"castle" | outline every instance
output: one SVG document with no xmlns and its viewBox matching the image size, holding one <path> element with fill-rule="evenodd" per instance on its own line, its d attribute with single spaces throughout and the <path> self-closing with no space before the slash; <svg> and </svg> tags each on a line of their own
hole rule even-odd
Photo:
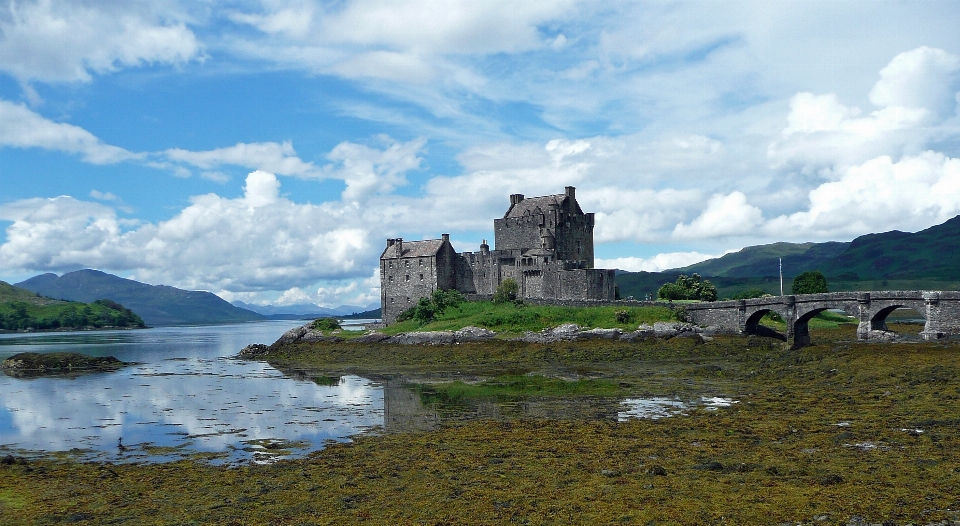
<svg viewBox="0 0 960 526">
<path fill-rule="evenodd" d="M 491 250 L 484 239 L 479 252 L 456 253 L 449 240 L 449 234 L 443 234 L 441 239 L 406 242 L 402 239 L 389 239 L 380 259 L 381 303 L 383 322 L 388 324 L 394 322 L 400 313 L 416 305 L 420 297 L 429 297 L 433 291 L 455 289 L 467 295 L 491 296 L 504 279 L 512 278 L 519 286 L 519 297 L 529 299 L 556 300 L 615 300 L 614 270 L 594 269 L 593 231 L 595 219 L 593 213 L 584 213 L 575 199 L 575 187 L 566 187 L 564 194 L 527 198 L 520 194 L 510 195 L 510 206 L 503 218 L 494 220 L 495 249 Z"/>
</svg>

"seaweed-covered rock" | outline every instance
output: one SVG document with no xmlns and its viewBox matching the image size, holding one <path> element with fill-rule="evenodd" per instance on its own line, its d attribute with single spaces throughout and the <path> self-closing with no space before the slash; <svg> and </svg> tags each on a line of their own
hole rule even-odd
<svg viewBox="0 0 960 526">
<path fill-rule="evenodd" d="M 326 336 L 319 330 L 313 328 L 313 322 L 286 331 L 273 345 L 302 342 L 319 342 L 323 341 L 332 342 L 341 342 L 342 338 L 335 336 Z"/>
<path fill-rule="evenodd" d="M 248 345 L 241 350 L 239 354 L 239 358 L 254 359 L 269 355 L 269 347 L 266 345 L 257 343 L 259 344 L 252 344 Z"/>
<path fill-rule="evenodd" d="M 47 376 L 75 376 L 80 374 L 115 371 L 129 364 L 112 356 L 100 357 L 89 356 L 77 353 L 58 352 L 52 353 L 35 353 L 27 352 L 14 355 L 0 362 L 0 369 L 9 376 L 24 378 Z"/>
<path fill-rule="evenodd" d="M 614 328 L 611 329 L 595 328 L 593 329 L 583 330 L 577 333 L 577 339 L 619 339 L 623 333 L 622 329 Z"/>
</svg>

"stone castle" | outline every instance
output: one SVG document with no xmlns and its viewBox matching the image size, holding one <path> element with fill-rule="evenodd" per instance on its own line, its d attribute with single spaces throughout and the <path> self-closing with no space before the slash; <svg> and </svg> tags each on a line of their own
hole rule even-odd
<svg viewBox="0 0 960 526">
<path fill-rule="evenodd" d="M 400 313 L 416 305 L 420 297 L 429 297 L 434 291 L 455 289 L 467 295 L 491 296 L 503 280 L 511 278 L 519 285 L 519 297 L 527 299 L 555 300 L 595 300 L 610 301 L 615 299 L 614 270 L 595 269 L 593 240 L 594 214 L 583 212 L 576 200 L 574 187 L 566 187 L 564 194 L 527 198 L 520 194 L 510 195 L 510 206 L 503 218 L 494 220 L 495 247 L 492 251 L 484 239 L 478 252 L 456 253 L 446 233 L 439 239 L 406 242 L 402 239 L 389 239 L 380 259 L 382 321 L 388 324 L 394 322 Z"/>
</svg>

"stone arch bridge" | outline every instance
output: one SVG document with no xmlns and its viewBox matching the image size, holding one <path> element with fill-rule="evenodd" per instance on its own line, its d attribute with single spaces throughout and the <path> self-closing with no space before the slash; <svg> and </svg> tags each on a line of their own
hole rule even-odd
<svg viewBox="0 0 960 526">
<path fill-rule="evenodd" d="M 886 317 L 899 307 L 912 308 L 926 319 L 921 337 L 926 340 L 935 340 L 946 336 L 960 334 L 960 291 L 878 291 L 874 292 L 845 292 L 767 297 L 751 299 L 698 303 L 686 305 L 688 321 L 703 326 L 715 326 L 721 329 L 747 334 L 763 333 L 765 328 L 760 325 L 760 319 L 768 312 L 777 312 L 786 322 L 786 340 L 792 339 L 795 347 L 810 345 L 808 322 L 816 314 L 829 309 L 838 309 L 858 318 L 857 340 L 878 340 L 890 336 L 885 323 Z"/>
</svg>

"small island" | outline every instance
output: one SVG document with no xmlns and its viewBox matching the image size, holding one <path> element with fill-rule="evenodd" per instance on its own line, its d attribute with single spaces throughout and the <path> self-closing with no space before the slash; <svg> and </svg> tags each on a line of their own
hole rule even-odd
<svg viewBox="0 0 960 526">
<path fill-rule="evenodd" d="M 58 352 L 52 353 L 35 353 L 27 352 L 14 355 L 0 362 L 0 370 L 9 376 L 20 378 L 32 378 L 48 376 L 76 376 L 84 374 L 116 371 L 123 367 L 132 364 L 120 360 L 112 356 L 100 357 L 89 356 L 77 353 Z"/>
</svg>

